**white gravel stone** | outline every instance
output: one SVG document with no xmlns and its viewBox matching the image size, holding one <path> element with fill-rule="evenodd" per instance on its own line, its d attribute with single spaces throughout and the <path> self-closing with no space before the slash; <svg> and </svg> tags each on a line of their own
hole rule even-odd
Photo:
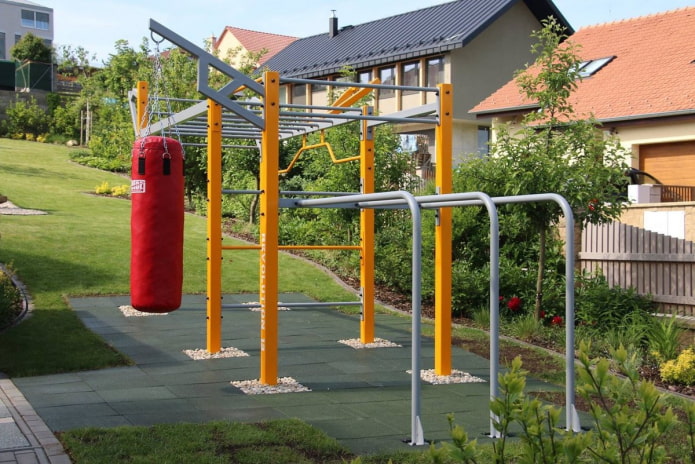
<svg viewBox="0 0 695 464">
<path fill-rule="evenodd" d="M 153 313 L 140 311 L 136 309 L 129 305 L 123 305 L 118 307 L 119 309 L 125 317 L 138 317 L 157 316 L 161 316 L 169 314 L 167 313 Z"/>
<path fill-rule="evenodd" d="M 194 360 L 201 360 L 214 359 L 238 357 L 249 357 L 248 353 L 236 348 L 232 347 L 221 348 L 221 350 L 216 353 L 211 353 L 204 349 L 196 349 L 182 350 L 185 354 Z"/>
<path fill-rule="evenodd" d="M 292 309 L 288 307 L 278 306 L 278 310 L 281 311 L 289 311 Z M 256 312 L 260 312 L 262 308 L 258 307 L 253 307 L 249 310 Z M 244 304 L 253 305 L 251 304 L 257 305 L 261 303 L 257 302 L 253 301 L 254 302 L 246 302 L 242 304 Z"/>
<path fill-rule="evenodd" d="M 366 344 L 362 343 L 360 339 L 348 339 L 338 340 L 338 342 L 349 346 L 355 349 L 385 348 L 392 347 L 402 347 L 402 345 L 383 339 L 379 338 L 375 338 L 374 342 Z"/>
<path fill-rule="evenodd" d="M 485 383 L 485 380 L 462 371 L 453 369 L 450 375 L 445 376 L 437 375 L 433 369 L 427 370 L 420 370 L 420 379 L 434 385 L 443 384 L 479 383 Z M 407 373 L 412 375 L 412 370 L 408 370 Z"/>
<path fill-rule="evenodd" d="M 294 379 L 291 377 L 278 378 L 278 383 L 275 385 L 262 385 L 258 379 L 241 381 L 231 381 L 230 383 L 234 386 L 242 390 L 242 392 L 248 395 L 269 394 L 294 393 L 299 392 L 308 392 L 312 390 L 300 384 Z"/>
</svg>

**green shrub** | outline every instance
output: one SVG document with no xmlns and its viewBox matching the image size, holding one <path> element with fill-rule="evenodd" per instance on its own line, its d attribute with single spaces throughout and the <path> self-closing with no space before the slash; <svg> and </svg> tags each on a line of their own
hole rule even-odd
<svg viewBox="0 0 695 464">
<path fill-rule="evenodd" d="M 621 329 L 632 326 L 640 326 L 641 330 L 631 329 L 634 335 L 639 335 L 639 339 L 633 339 L 632 343 L 638 346 L 644 346 L 647 341 L 647 331 L 652 323 L 653 301 L 648 297 L 639 295 L 634 288 L 624 289 L 616 286 L 611 288 L 604 277 L 600 275 L 587 276 L 581 275 L 576 278 L 575 312 L 577 325 L 584 331 L 598 335 L 604 334 L 615 329 Z"/>
<path fill-rule="evenodd" d="M 5 328 L 12 324 L 22 311 L 22 296 L 20 291 L 14 284 L 10 276 L 5 272 L 0 269 L 0 328 Z"/>
<path fill-rule="evenodd" d="M 655 318 L 654 322 L 648 332 L 648 340 L 649 354 L 655 357 L 661 363 L 674 359 L 678 356 L 681 346 L 680 339 L 681 335 L 684 331 L 676 322 L 676 317 L 675 315 L 668 319 Z"/>
</svg>

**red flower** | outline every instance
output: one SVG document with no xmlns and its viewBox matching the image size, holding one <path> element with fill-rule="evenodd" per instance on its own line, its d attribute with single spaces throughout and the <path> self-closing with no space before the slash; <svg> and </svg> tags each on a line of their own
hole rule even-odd
<svg viewBox="0 0 695 464">
<path fill-rule="evenodd" d="M 545 311 L 541 310 L 539 314 L 540 318 L 545 318 L 546 316 L 546 315 Z"/>
<path fill-rule="evenodd" d="M 499 296 L 499 302 L 503 302 L 504 300 L 504 296 Z"/>
<path fill-rule="evenodd" d="M 554 316 L 551 321 L 551 325 L 561 326 L 563 323 L 563 318 L 560 316 Z"/>
<path fill-rule="evenodd" d="M 590 211 L 594 211 L 597 209 L 598 205 L 598 199 L 593 198 L 589 203 L 588 207 Z"/>
<path fill-rule="evenodd" d="M 520 298 L 515 296 L 516 297 L 513 297 L 508 301 L 507 306 L 512 312 L 515 312 L 519 310 L 521 306 L 521 300 Z"/>
</svg>

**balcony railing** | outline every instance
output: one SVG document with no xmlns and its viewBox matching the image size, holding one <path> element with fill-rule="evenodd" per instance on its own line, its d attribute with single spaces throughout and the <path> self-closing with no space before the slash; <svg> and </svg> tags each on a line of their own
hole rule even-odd
<svg viewBox="0 0 695 464">
<path fill-rule="evenodd" d="M 687 202 L 694 201 L 695 197 L 695 187 L 691 186 L 660 185 L 661 189 L 661 202 Z"/>
</svg>

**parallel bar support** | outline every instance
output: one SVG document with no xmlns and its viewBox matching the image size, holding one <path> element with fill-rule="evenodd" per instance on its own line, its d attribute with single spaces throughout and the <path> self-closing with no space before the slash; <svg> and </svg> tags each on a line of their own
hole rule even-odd
<svg viewBox="0 0 695 464">
<path fill-rule="evenodd" d="M 222 314 L 221 307 L 222 297 L 221 288 L 222 240 L 222 197 L 221 193 L 222 177 L 222 161 L 221 157 L 222 131 L 222 125 L 221 121 L 222 107 L 209 98 L 208 103 L 208 163 L 207 170 L 208 174 L 207 193 L 208 197 L 207 212 L 207 332 L 207 351 L 212 354 L 221 351 L 221 336 Z"/>
<path fill-rule="evenodd" d="M 451 311 L 452 277 L 451 273 L 452 261 L 452 212 L 451 208 L 442 207 L 437 210 L 437 220 L 435 228 L 435 356 L 434 365 L 436 375 L 451 375 Z M 453 103 L 452 88 L 451 84 L 439 84 L 439 124 L 435 127 L 436 147 L 436 186 L 438 195 L 444 195 L 452 192 L 452 137 Z"/>
<path fill-rule="evenodd" d="M 279 155 L 279 85 L 280 81 L 278 72 L 264 72 L 265 93 L 263 103 L 265 124 L 262 131 L 261 144 L 260 185 L 262 192 L 260 196 L 260 276 L 259 296 L 261 307 L 260 349 L 261 353 L 260 382 L 265 385 L 276 385 L 278 378 L 278 318 L 279 262 L 278 258 L 279 250 L 279 181 L 278 177 Z"/>
</svg>

